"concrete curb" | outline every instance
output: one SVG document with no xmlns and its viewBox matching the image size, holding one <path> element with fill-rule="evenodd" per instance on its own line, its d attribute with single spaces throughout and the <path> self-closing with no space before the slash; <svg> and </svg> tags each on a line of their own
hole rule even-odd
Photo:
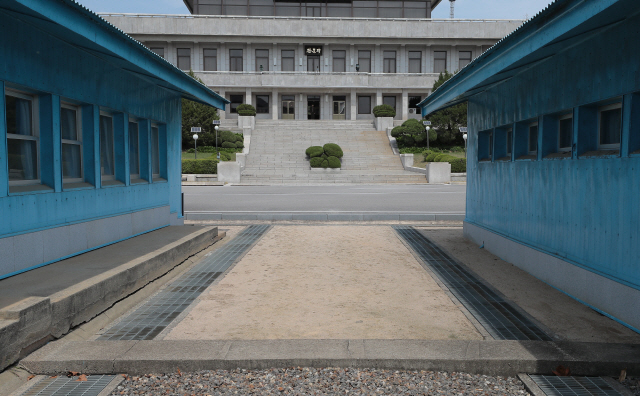
<svg viewBox="0 0 640 396">
<path fill-rule="evenodd" d="M 37 351 L 22 361 L 22 365 L 33 373 L 52 374 L 74 371 L 90 374 L 105 374 L 126 373 L 135 375 L 174 372 L 178 369 L 187 372 L 202 370 L 310 366 L 315 367 L 346 367 L 451 371 L 490 375 L 515 376 L 519 373 L 532 373 L 548 374 L 560 364 L 570 367 L 573 375 L 617 375 L 623 367 L 630 371 L 640 370 L 640 345 L 566 342 L 518 341 L 497 341 L 361 340 L 269 340 L 247 341 L 217 340 L 205 341 L 183 340 L 143 341 L 90 341 L 74 342 L 56 341 Z"/>
<path fill-rule="evenodd" d="M 161 248 L 138 258 L 46 297 L 29 297 L 0 310 L 0 370 L 5 368 L 47 341 L 67 333 L 71 328 L 89 320 L 105 310 L 117 301 L 143 287 L 213 242 L 218 232 L 217 227 L 206 227 Z"/>
<path fill-rule="evenodd" d="M 190 221 L 229 220 L 255 220 L 278 221 L 293 221 L 297 220 L 310 221 L 464 221 L 465 217 L 465 213 L 395 213 L 337 212 L 225 212 L 197 212 L 185 212 L 185 220 Z"/>
</svg>

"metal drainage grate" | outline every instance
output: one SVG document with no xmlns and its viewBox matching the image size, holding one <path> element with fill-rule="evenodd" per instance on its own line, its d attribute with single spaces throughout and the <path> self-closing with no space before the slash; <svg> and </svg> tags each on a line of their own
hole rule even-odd
<svg viewBox="0 0 640 396">
<path fill-rule="evenodd" d="M 613 388 L 603 379 L 599 377 L 565 377 L 536 375 L 530 375 L 530 377 L 546 395 L 551 396 L 622 396 L 622 394 Z"/>
<path fill-rule="evenodd" d="M 492 289 L 484 284 L 434 244 L 420 232 L 410 227 L 394 226 L 398 234 L 407 242 L 423 261 L 447 287 L 451 292 L 482 325 L 494 339 L 515 340 L 539 340 L 550 341 L 551 338 L 526 317 L 501 297 Z"/>
<path fill-rule="evenodd" d="M 265 225 L 257 225 L 248 227 L 225 245 L 206 256 L 190 270 L 125 318 L 101 335 L 97 340 L 149 340 L 154 338 L 161 332 L 180 314 L 210 285 L 240 257 L 256 243 L 258 239 L 268 231 L 271 226 Z"/>
<path fill-rule="evenodd" d="M 112 375 L 93 375 L 87 377 L 87 381 L 77 381 L 78 377 L 65 377 L 47 378 L 42 380 L 20 395 L 22 396 L 96 396 L 116 377 Z"/>
</svg>

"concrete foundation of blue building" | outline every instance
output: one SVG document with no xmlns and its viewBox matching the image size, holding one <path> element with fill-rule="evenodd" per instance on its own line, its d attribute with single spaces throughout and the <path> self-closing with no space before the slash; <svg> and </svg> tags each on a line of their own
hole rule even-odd
<svg viewBox="0 0 640 396">
<path fill-rule="evenodd" d="M 8 0 L 0 6 L 0 161 L 0 279 L 108 244 L 172 224 L 181 224 L 181 97 L 222 108 L 228 102 L 72 0 Z"/>
<path fill-rule="evenodd" d="M 586 304 L 638 331 L 640 327 L 640 136 L 640 29 L 640 4 L 634 0 L 558 0 L 542 12 L 466 67 L 421 104 L 423 115 L 468 100 L 468 166 L 465 235 L 496 254 Z"/>
</svg>

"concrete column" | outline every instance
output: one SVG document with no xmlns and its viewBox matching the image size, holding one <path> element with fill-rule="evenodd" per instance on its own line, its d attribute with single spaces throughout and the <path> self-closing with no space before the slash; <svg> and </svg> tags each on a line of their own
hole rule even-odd
<svg viewBox="0 0 640 396">
<path fill-rule="evenodd" d="M 401 99 L 402 115 L 402 120 L 407 120 L 408 118 L 408 90 L 403 88 L 402 93 Z"/>
<path fill-rule="evenodd" d="M 166 60 L 175 66 L 177 66 L 177 60 L 175 46 L 173 42 L 169 41 L 167 44 L 167 47 Z"/>
<path fill-rule="evenodd" d="M 226 112 L 223 110 L 218 110 L 218 114 L 221 121 L 222 120 L 226 119 Z M 221 89 L 217 91 L 220 96 L 225 97 L 225 90 L 223 89 Z M 229 106 L 228 104 L 227 106 Z"/>
<path fill-rule="evenodd" d="M 397 70 L 395 70 L 399 73 L 408 73 L 408 65 L 407 67 L 408 62 L 407 60 L 408 55 L 406 50 L 406 46 L 405 44 L 401 44 L 401 45 L 397 60 Z"/>
<path fill-rule="evenodd" d="M 372 64 L 372 68 L 371 72 L 374 73 L 382 73 L 383 68 L 382 53 L 380 44 L 376 44 L 373 56 Z"/>
<path fill-rule="evenodd" d="M 270 70 L 276 71 L 280 71 L 281 67 L 278 54 L 277 43 L 273 43 L 272 51 L 270 59 L 271 64 L 270 66 Z"/>
<path fill-rule="evenodd" d="M 244 57 L 243 62 L 244 63 L 243 68 L 244 71 L 255 71 L 255 66 L 253 62 L 252 46 L 251 43 L 247 43 L 246 46 L 246 53 Z"/>
<path fill-rule="evenodd" d="M 376 106 L 381 105 L 383 104 L 383 100 L 382 91 L 381 89 L 377 89 L 376 92 Z"/>
<path fill-rule="evenodd" d="M 229 64 L 226 44 L 222 41 L 219 45 L 217 60 L 218 64 L 217 70 L 220 71 L 229 71 Z"/>
<path fill-rule="evenodd" d="M 196 71 L 200 71 L 204 70 L 202 59 L 203 59 L 201 52 L 201 47 L 199 43 L 198 42 L 194 42 L 192 49 L 191 65 L 191 69 L 195 72 Z"/>
<path fill-rule="evenodd" d="M 357 62 L 357 55 L 354 44 L 351 44 L 349 48 L 348 55 L 348 62 L 347 66 L 346 71 L 350 72 L 354 72 L 355 70 L 355 65 Z"/>
<path fill-rule="evenodd" d="M 249 86 L 247 89 L 246 87 L 245 98 L 245 104 L 252 104 L 252 90 Z"/>
<path fill-rule="evenodd" d="M 271 105 L 272 119 L 275 120 L 279 119 L 278 109 L 279 109 L 278 91 L 273 89 L 271 97 Z"/>
<path fill-rule="evenodd" d="M 295 59 L 295 65 L 294 70 L 297 71 L 306 71 L 306 67 L 305 60 L 306 57 L 304 53 L 304 48 L 303 44 L 299 44 L 298 49 L 296 53 L 297 57 Z"/>
<path fill-rule="evenodd" d="M 300 111 L 296 113 L 300 113 L 300 120 L 306 120 L 307 118 L 307 109 L 305 101 L 306 101 L 306 95 L 304 94 L 300 94 L 300 103 L 299 107 Z"/>
<path fill-rule="evenodd" d="M 449 72 L 453 73 L 458 70 L 459 61 L 458 63 L 459 58 L 457 46 L 452 46 L 449 57 L 451 62 L 450 63 L 449 62 L 450 66 Z"/>
<path fill-rule="evenodd" d="M 352 120 L 356 120 L 357 116 L 357 99 L 356 90 L 352 89 L 350 93 L 350 119 Z"/>
<path fill-rule="evenodd" d="M 423 72 L 426 73 L 432 73 L 433 71 L 433 67 L 431 46 L 427 45 L 424 52 L 423 57 Z"/>
<path fill-rule="evenodd" d="M 478 57 L 482 54 L 482 47 L 481 45 L 477 45 L 475 50 L 475 54 L 473 54 L 473 59 L 477 58 Z"/>
</svg>

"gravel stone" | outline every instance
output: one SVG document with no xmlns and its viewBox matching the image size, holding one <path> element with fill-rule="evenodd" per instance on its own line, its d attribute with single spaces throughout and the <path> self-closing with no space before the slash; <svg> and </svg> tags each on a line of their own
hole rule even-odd
<svg viewBox="0 0 640 396">
<path fill-rule="evenodd" d="M 640 396 L 640 377 L 628 376 L 625 380 L 621 382 L 623 386 L 630 390 L 632 394 L 636 396 Z"/>
<path fill-rule="evenodd" d="M 110 395 L 277 395 L 447 395 L 456 396 L 479 395 L 529 395 L 519 379 L 510 377 L 495 377 L 454 372 L 450 373 L 444 372 L 341 368 L 298 368 L 251 370 L 240 369 L 232 370 L 202 371 L 193 373 L 154 374 L 139 376 L 128 376 Z"/>
</svg>

